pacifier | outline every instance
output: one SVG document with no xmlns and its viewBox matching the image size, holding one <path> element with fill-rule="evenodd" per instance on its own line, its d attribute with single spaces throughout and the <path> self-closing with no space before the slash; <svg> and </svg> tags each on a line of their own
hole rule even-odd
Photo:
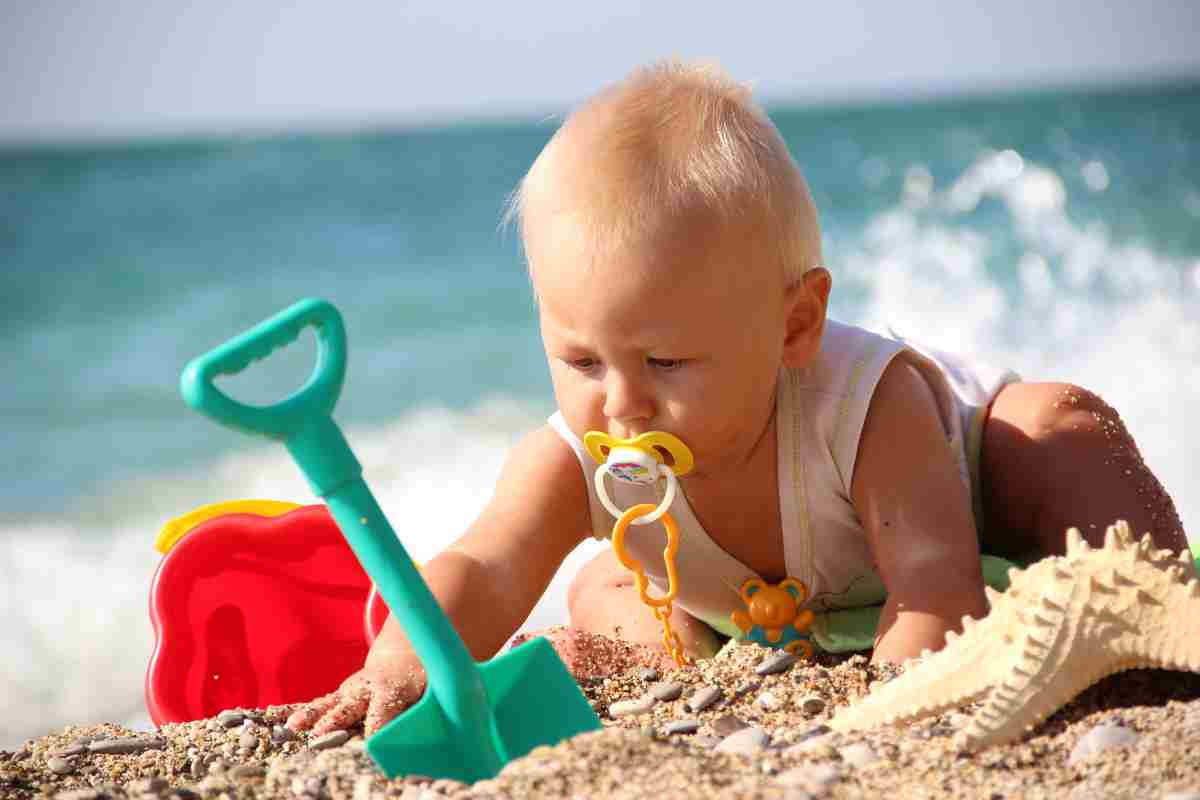
<svg viewBox="0 0 1200 800">
<path fill-rule="evenodd" d="M 652 485 L 662 478 L 667 484 L 663 499 L 653 511 L 634 520 L 633 524 L 643 525 L 652 523 L 662 517 L 673 502 L 677 489 L 677 476 L 685 474 L 694 467 L 694 458 L 689 448 L 678 438 L 671 434 L 653 430 L 630 439 L 623 439 L 598 431 L 590 431 L 585 434 L 584 444 L 592 458 L 599 463 L 594 479 L 598 497 L 606 509 L 619 519 L 625 512 L 618 508 L 609 497 L 603 477 L 606 473 L 615 480 L 636 485 Z"/>
<path fill-rule="evenodd" d="M 672 628 L 670 618 L 678 587 L 675 558 L 679 545 L 679 530 L 669 510 L 677 490 L 677 476 L 689 472 L 694 465 L 694 456 L 681 440 L 668 433 L 651 431 L 630 439 L 622 439 L 597 431 L 589 431 L 583 439 L 589 453 L 599 464 L 594 476 L 596 492 L 604 507 L 617 518 L 611 538 L 614 553 L 621 564 L 633 573 L 640 597 L 663 626 L 663 645 L 679 667 L 689 662 L 680 637 Z M 645 525 L 661 519 L 667 534 L 667 543 L 663 556 L 668 582 L 667 592 L 661 597 L 650 597 L 649 581 L 640 562 L 628 553 L 624 544 L 625 534 L 630 524 Z M 626 510 L 619 509 L 608 496 L 604 479 L 605 473 L 618 481 L 639 485 L 653 485 L 661 478 L 667 483 L 663 498 L 657 507 L 648 503 L 635 505 Z"/>
</svg>

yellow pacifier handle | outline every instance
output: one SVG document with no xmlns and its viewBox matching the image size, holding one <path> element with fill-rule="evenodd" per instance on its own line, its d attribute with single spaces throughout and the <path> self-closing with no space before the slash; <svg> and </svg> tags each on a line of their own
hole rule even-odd
<svg viewBox="0 0 1200 800">
<path fill-rule="evenodd" d="M 677 476 L 688 472 L 694 467 L 694 456 L 679 438 L 665 432 L 651 431 L 629 439 L 614 437 L 599 431 L 590 431 L 585 434 L 584 443 L 589 453 L 599 465 L 593 477 L 596 494 L 605 508 L 617 518 L 611 537 L 613 549 L 619 561 L 635 575 L 640 597 L 663 625 L 663 644 L 678 665 L 685 666 L 688 662 L 680 637 L 671 627 L 669 619 L 677 589 L 675 557 L 679 544 L 678 527 L 668 510 L 674 500 L 677 489 Z M 668 579 L 668 591 L 662 598 L 652 598 L 648 592 L 648 580 L 639 561 L 631 557 L 625 549 L 624 536 L 630 524 L 646 525 L 660 519 L 667 533 L 667 547 L 662 551 Z M 611 501 L 605 485 L 605 473 L 618 482 L 654 487 L 659 480 L 666 480 L 666 490 L 658 506 L 648 503 L 638 504 L 623 512 Z"/>
<path fill-rule="evenodd" d="M 670 624 L 669 619 L 672 609 L 672 603 L 678 589 L 675 557 L 679 544 L 679 532 L 673 517 L 667 512 L 660 518 L 667 533 L 667 543 L 662 554 L 668 577 L 668 590 L 662 597 L 652 598 L 648 591 L 648 579 L 640 563 L 625 550 L 624 538 L 629 525 L 638 518 L 654 511 L 656 507 L 649 503 L 635 505 L 623 513 L 615 524 L 612 534 L 612 546 L 619 561 L 634 574 L 641 600 L 651 608 L 656 618 L 663 624 L 664 630 L 662 639 L 664 646 L 674 659 L 678 666 L 685 666 L 688 662 L 681 640 Z"/>
<path fill-rule="evenodd" d="M 677 437 L 669 433 L 658 431 L 650 431 L 630 439 L 623 439 L 598 431 L 590 431 L 585 434 L 584 441 L 585 448 L 596 462 L 602 464 L 606 462 L 611 451 L 618 448 L 630 448 L 648 453 L 661 464 L 668 466 L 676 476 L 681 476 L 689 472 L 694 466 L 694 458 L 689 448 Z M 669 454 L 673 463 L 668 463 L 663 451 Z"/>
</svg>

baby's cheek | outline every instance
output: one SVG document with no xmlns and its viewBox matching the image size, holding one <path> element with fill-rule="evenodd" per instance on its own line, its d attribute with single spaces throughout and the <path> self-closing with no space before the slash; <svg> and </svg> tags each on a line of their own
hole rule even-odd
<svg viewBox="0 0 1200 800">
<path fill-rule="evenodd" d="M 581 429 L 586 431 L 588 425 L 593 423 L 595 401 L 590 400 L 587 394 L 571 386 L 569 380 L 553 380 L 553 386 L 556 403 L 573 432 L 581 435 Z"/>
<path fill-rule="evenodd" d="M 687 427 L 695 433 L 697 440 L 696 447 L 700 447 L 712 454 L 722 453 L 739 447 L 748 436 L 748 427 L 744 423 L 744 419 L 736 409 L 720 409 L 713 407 L 704 410 L 704 413 L 694 415 L 687 420 Z"/>
</svg>

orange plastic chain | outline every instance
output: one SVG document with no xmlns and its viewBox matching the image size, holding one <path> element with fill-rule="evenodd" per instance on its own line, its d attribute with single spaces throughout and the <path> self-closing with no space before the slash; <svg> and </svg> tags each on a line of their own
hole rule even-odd
<svg viewBox="0 0 1200 800">
<path fill-rule="evenodd" d="M 653 612 L 656 618 L 662 623 L 664 630 L 662 639 L 664 646 L 679 666 L 685 666 L 691 662 L 684 652 L 683 645 L 677 633 L 672 629 L 669 619 L 672 612 L 672 604 L 677 592 L 677 577 L 674 558 L 679 546 L 679 533 L 675 521 L 669 512 L 663 514 L 661 519 L 667 535 L 667 544 L 663 552 L 663 557 L 668 579 L 668 590 L 662 597 L 654 598 L 648 594 L 648 580 L 640 562 L 629 555 L 624 546 L 625 533 L 632 521 L 657 509 L 653 504 L 645 503 L 633 506 L 623 513 L 614 526 L 611 541 L 614 552 L 620 562 L 635 575 L 641 599 Z"/>
</svg>

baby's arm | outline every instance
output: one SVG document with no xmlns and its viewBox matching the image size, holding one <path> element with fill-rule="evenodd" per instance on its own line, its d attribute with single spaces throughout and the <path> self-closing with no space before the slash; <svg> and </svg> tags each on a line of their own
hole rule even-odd
<svg viewBox="0 0 1200 800">
<path fill-rule="evenodd" d="M 482 661 L 494 655 L 525 620 L 565 557 L 588 535 L 587 490 L 575 453 L 547 426 L 525 437 L 511 452 L 503 468 L 491 500 L 463 537 L 422 567 L 422 575 L 474 658 Z M 288 725 L 295 729 L 311 729 L 316 733 L 345 728 L 363 720 L 369 735 L 414 702 L 424 689 L 424 674 L 396 619 L 389 617 L 370 651 L 363 669 L 346 679 L 337 691 L 306 704 L 289 718 Z"/>
<path fill-rule="evenodd" d="M 970 496 L 961 479 L 942 425 L 933 393 L 916 368 L 899 357 L 884 371 L 872 399 L 860 441 L 852 485 L 852 499 L 871 544 L 874 558 L 888 592 L 875 640 L 874 661 L 900 661 L 917 656 L 924 649 L 941 649 L 947 629 L 961 630 L 961 616 L 982 617 L 986 612 L 978 542 L 972 517 Z"/>
</svg>

